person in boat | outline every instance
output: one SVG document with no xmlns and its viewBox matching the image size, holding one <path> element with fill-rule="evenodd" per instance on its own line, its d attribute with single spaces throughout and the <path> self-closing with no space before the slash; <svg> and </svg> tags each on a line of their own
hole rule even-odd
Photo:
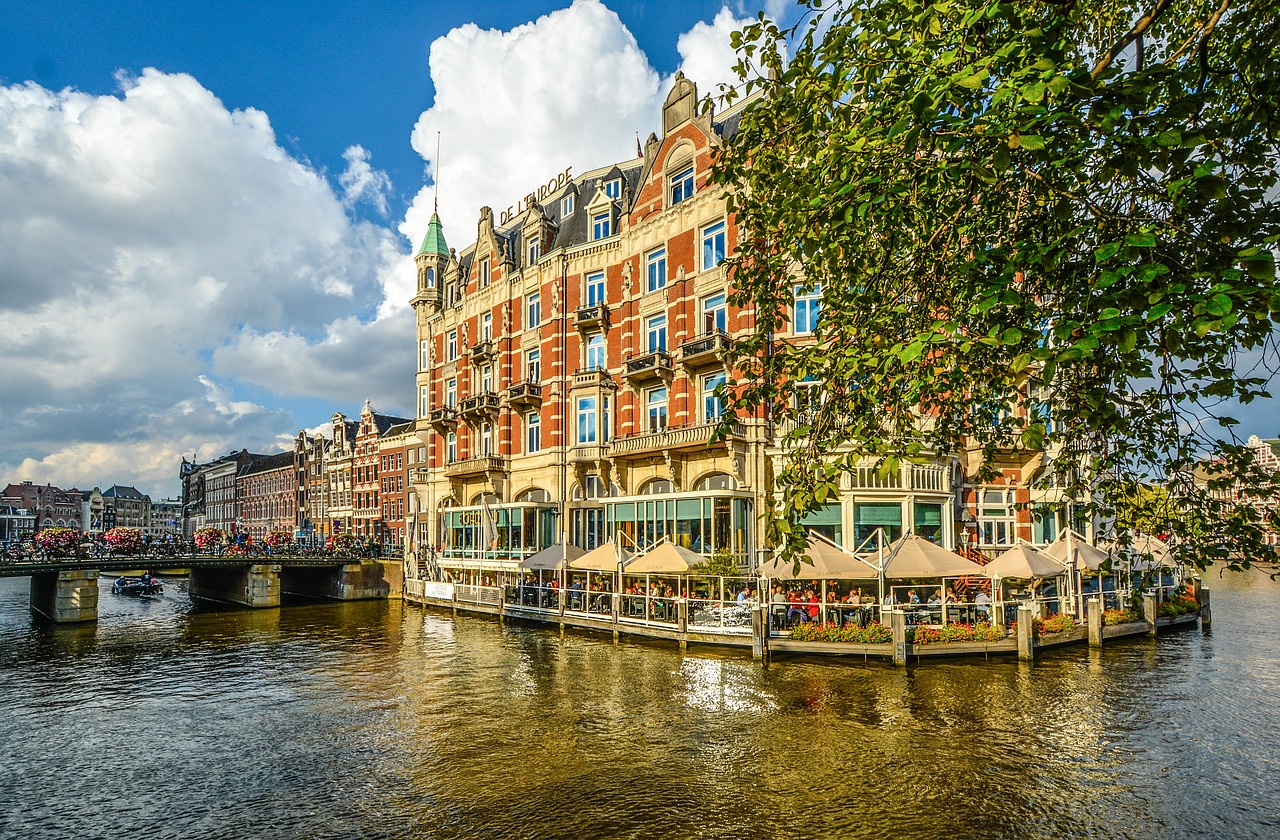
<svg viewBox="0 0 1280 840">
<path fill-rule="evenodd" d="M 123 588 L 128 585 L 128 580 L 125 576 L 121 575 L 115 582 L 115 588 L 118 590 L 124 589 Z"/>
</svg>

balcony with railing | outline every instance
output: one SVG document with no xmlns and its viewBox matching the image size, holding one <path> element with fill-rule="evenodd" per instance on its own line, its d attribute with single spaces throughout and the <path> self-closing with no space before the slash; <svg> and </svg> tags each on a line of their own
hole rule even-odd
<svg viewBox="0 0 1280 840">
<path fill-rule="evenodd" d="M 613 387 L 614 383 L 608 371 L 601 368 L 590 368 L 576 371 L 573 376 L 573 388 Z"/>
<path fill-rule="evenodd" d="M 582 306 L 576 311 L 575 320 L 577 327 L 581 329 L 597 328 L 606 329 L 609 324 L 609 310 L 607 304 L 599 303 Z"/>
<path fill-rule="evenodd" d="M 507 392 L 509 403 L 514 406 L 523 406 L 532 407 L 541 405 L 542 397 L 542 389 L 541 384 L 527 381 L 511 385 Z"/>
<path fill-rule="evenodd" d="M 626 361 L 624 365 L 624 376 L 631 382 L 643 382 L 669 378 L 672 372 L 672 362 L 670 354 L 664 351 L 658 350 Z"/>
<path fill-rule="evenodd" d="M 490 361 L 496 357 L 496 343 L 491 339 L 485 339 L 472 344 L 470 351 L 470 355 L 473 364 L 483 364 Z"/>
<path fill-rule="evenodd" d="M 457 421 L 457 413 L 455 408 L 451 406 L 446 406 L 434 409 L 430 412 L 429 421 L 433 427 L 440 429 L 450 429 L 456 427 Z"/>
<path fill-rule="evenodd" d="M 462 478 L 486 475 L 496 472 L 506 472 L 508 468 L 508 459 L 504 457 L 489 455 L 454 461 L 447 464 L 445 468 L 445 473 L 448 478 Z"/>
<path fill-rule="evenodd" d="M 717 421 L 678 427 L 667 427 L 634 434 L 615 439 L 610 446 L 611 457 L 625 460 L 629 458 L 647 457 L 661 451 L 686 452 L 696 452 L 718 444 L 723 444 L 723 440 L 713 443 L 713 435 L 720 425 Z M 740 423 L 733 422 L 729 428 L 728 439 L 740 439 L 745 437 L 745 430 Z"/>
<path fill-rule="evenodd" d="M 609 457 L 609 445 L 590 444 L 586 445 L 580 444 L 572 447 L 569 452 L 568 459 L 571 464 L 587 464 L 605 460 Z"/>
<path fill-rule="evenodd" d="M 496 393 L 485 391 L 462 400 L 460 404 L 460 414 L 465 417 L 479 417 L 496 414 L 500 407 L 500 399 Z"/>
<path fill-rule="evenodd" d="M 410 470 L 410 484 L 415 485 L 423 485 L 429 483 L 431 479 L 430 470 L 424 467 L 414 468 Z"/>
<path fill-rule="evenodd" d="M 679 346 L 679 358 L 681 363 L 692 368 L 707 367 L 717 365 L 722 363 L 729 347 L 729 336 L 721 330 L 717 330 L 685 341 Z"/>
</svg>

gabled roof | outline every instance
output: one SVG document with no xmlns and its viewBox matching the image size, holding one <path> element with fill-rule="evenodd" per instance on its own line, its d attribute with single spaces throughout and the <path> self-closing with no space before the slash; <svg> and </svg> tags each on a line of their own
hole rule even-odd
<svg viewBox="0 0 1280 840">
<path fill-rule="evenodd" d="M 114 485 L 102 492 L 103 497 L 122 499 L 141 500 L 145 497 L 135 487 L 129 486 Z"/>
</svg>

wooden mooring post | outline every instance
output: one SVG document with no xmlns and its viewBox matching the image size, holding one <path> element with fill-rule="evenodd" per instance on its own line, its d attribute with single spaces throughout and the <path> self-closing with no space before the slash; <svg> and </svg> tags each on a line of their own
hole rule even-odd
<svg viewBox="0 0 1280 840">
<path fill-rule="evenodd" d="M 1088 643 L 1090 647 L 1099 648 L 1103 647 L 1103 612 L 1101 603 L 1098 598 L 1094 597 L 1087 600 L 1087 613 Z"/>
</svg>

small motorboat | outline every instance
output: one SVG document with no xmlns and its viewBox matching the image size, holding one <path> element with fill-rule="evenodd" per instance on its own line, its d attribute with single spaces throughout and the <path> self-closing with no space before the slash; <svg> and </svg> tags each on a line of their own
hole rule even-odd
<svg viewBox="0 0 1280 840">
<path fill-rule="evenodd" d="M 130 578 L 122 576 L 114 581 L 111 590 L 112 594 L 118 594 L 142 597 L 151 597 L 163 593 L 163 584 L 160 579 L 153 577 Z"/>
</svg>

